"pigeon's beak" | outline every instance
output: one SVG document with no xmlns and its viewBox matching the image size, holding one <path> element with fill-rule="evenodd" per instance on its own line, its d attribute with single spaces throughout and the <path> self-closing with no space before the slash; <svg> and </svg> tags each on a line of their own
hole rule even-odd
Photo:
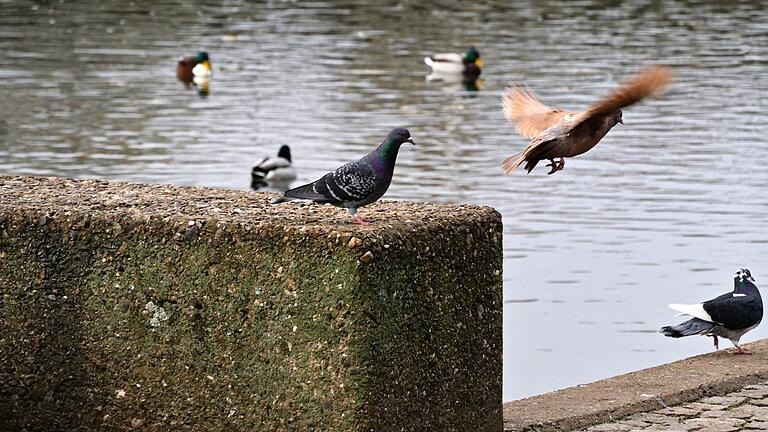
<svg viewBox="0 0 768 432">
<path fill-rule="evenodd" d="M 623 125 L 624 124 L 623 119 L 619 119 L 618 122 L 619 123 Z"/>
<path fill-rule="evenodd" d="M 415 143 L 412 138 L 409 138 L 405 141 L 411 143 L 413 145 L 415 145 Z"/>
</svg>

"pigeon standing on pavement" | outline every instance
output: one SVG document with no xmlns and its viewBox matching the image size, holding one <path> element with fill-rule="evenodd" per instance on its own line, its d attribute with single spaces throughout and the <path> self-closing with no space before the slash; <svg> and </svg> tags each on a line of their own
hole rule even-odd
<svg viewBox="0 0 768 432">
<path fill-rule="evenodd" d="M 735 274 L 734 281 L 735 287 L 733 292 L 724 294 L 706 302 L 692 305 L 670 304 L 671 308 L 693 318 L 675 326 L 664 326 L 659 331 L 666 336 L 676 338 L 693 335 L 713 336 L 715 349 L 718 350 L 718 336 L 729 339 L 736 348 L 735 354 L 752 354 L 739 346 L 738 341 L 744 334 L 758 326 L 763 316 L 763 305 L 761 296 L 748 269 L 742 269 Z"/>
<path fill-rule="evenodd" d="M 362 224 L 368 224 L 357 213 L 358 208 L 372 203 L 382 197 L 387 190 L 391 182 L 398 152 L 401 145 L 406 142 L 415 144 L 407 129 L 400 127 L 392 130 L 381 144 L 369 154 L 356 161 L 348 163 L 327 174 L 314 182 L 286 191 L 283 196 L 273 201 L 273 204 L 299 199 L 304 199 L 323 204 L 327 203 L 339 207 L 346 208 L 353 217 L 353 223 Z"/>
<path fill-rule="evenodd" d="M 559 108 L 553 109 L 542 104 L 532 92 L 518 86 L 509 87 L 502 99 L 505 117 L 516 126 L 516 132 L 533 140 L 522 152 L 506 158 L 503 162 L 504 173 L 508 175 L 525 162 L 525 168 L 529 174 L 540 160 L 549 160 L 550 175 L 564 168 L 566 157 L 573 157 L 586 152 L 592 148 L 618 123 L 623 123 L 621 108 L 631 105 L 657 92 L 670 81 L 672 74 L 669 68 L 658 66 L 647 69 L 638 75 L 630 79 L 606 98 L 582 112 L 569 112 Z"/>
</svg>

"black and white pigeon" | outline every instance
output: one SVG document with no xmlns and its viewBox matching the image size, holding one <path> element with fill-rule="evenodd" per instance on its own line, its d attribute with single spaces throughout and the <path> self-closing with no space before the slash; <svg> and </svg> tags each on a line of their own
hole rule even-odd
<svg viewBox="0 0 768 432">
<path fill-rule="evenodd" d="M 353 217 L 353 223 L 362 224 L 368 224 L 357 213 L 358 208 L 372 203 L 382 197 L 387 190 L 391 182 L 396 160 L 400 146 L 406 142 L 415 144 L 406 128 L 399 127 L 392 130 L 380 145 L 370 153 L 357 161 L 348 163 L 327 174 L 314 182 L 286 191 L 283 196 L 273 201 L 272 204 L 301 199 L 310 200 L 317 203 L 326 204 L 331 204 L 338 207 L 346 208 Z"/>
<path fill-rule="evenodd" d="M 763 305 L 761 296 L 748 269 L 741 269 L 735 274 L 734 281 L 735 287 L 733 292 L 722 295 L 702 303 L 689 305 L 677 304 L 670 304 L 669 307 L 680 312 L 679 316 L 684 314 L 693 318 L 675 326 L 664 326 L 659 331 L 666 336 L 676 338 L 693 335 L 713 336 L 715 349 L 718 350 L 718 336 L 729 339 L 736 348 L 735 354 L 752 354 L 739 346 L 739 340 L 744 334 L 758 326 L 763 316 Z"/>
<path fill-rule="evenodd" d="M 255 190 L 268 185 L 272 186 L 280 190 L 287 190 L 291 182 L 295 181 L 297 177 L 295 169 L 292 164 L 290 148 L 286 145 L 282 145 L 278 153 L 277 157 L 265 157 L 257 161 L 252 170 L 252 178 L 251 187 Z"/>
</svg>

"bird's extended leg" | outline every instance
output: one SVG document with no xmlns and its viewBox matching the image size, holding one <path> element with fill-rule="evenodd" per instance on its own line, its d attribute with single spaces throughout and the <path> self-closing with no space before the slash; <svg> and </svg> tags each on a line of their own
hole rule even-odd
<svg viewBox="0 0 768 432">
<path fill-rule="evenodd" d="M 736 348 L 735 352 L 734 350 L 734 355 L 751 355 L 752 353 L 748 351 L 745 350 L 738 345 L 734 344 Z"/>
<path fill-rule="evenodd" d="M 711 335 L 713 338 L 714 346 L 716 350 L 716 351 L 720 349 L 719 348 L 718 339 L 716 335 Z"/>
<path fill-rule="evenodd" d="M 551 169 L 548 173 L 548 175 L 550 175 L 558 171 L 563 169 L 565 164 L 565 160 L 562 156 L 559 161 L 555 162 L 554 158 L 549 160 L 552 163 L 545 165 L 552 168 Z"/>
<path fill-rule="evenodd" d="M 359 216 L 357 214 L 357 209 L 355 208 L 348 208 L 349 213 L 353 216 L 352 224 L 353 223 L 354 224 L 367 225 L 371 223 L 369 222 L 368 222 L 363 219 Z"/>
</svg>

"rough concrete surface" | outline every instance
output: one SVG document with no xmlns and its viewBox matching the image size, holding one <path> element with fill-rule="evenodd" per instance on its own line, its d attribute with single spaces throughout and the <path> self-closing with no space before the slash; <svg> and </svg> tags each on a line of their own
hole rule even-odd
<svg viewBox="0 0 768 432">
<path fill-rule="evenodd" d="M 591 383 L 504 404 L 504 430 L 509 431 L 565 431 L 601 425 L 597 430 L 633 430 L 637 429 L 676 430 L 695 430 L 681 428 L 677 419 L 691 420 L 689 426 L 701 426 L 700 430 L 713 430 L 717 422 L 696 418 L 699 412 L 726 408 L 743 403 L 744 399 L 737 400 L 712 398 L 699 400 L 706 397 L 727 394 L 768 380 L 768 339 L 744 345 L 755 354 L 748 356 L 735 356 L 728 350 L 705 354 L 675 362 Z M 718 414 L 708 414 L 705 419 L 715 418 Z M 615 424 L 623 418 L 626 422 L 619 425 Z M 642 415 L 626 417 L 637 413 L 647 413 Z M 694 402 L 688 405 L 678 405 Z"/>
<path fill-rule="evenodd" d="M 384 202 L 361 209 L 361 215 L 376 224 L 367 226 L 350 225 L 347 211 L 326 206 L 269 203 L 275 194 L 85 180 L 0 176 L 0 430 L 239 430 L 302 431 L 501 430 L 502 228 L 500 214 L 487 207 Z"/>
</svg>

